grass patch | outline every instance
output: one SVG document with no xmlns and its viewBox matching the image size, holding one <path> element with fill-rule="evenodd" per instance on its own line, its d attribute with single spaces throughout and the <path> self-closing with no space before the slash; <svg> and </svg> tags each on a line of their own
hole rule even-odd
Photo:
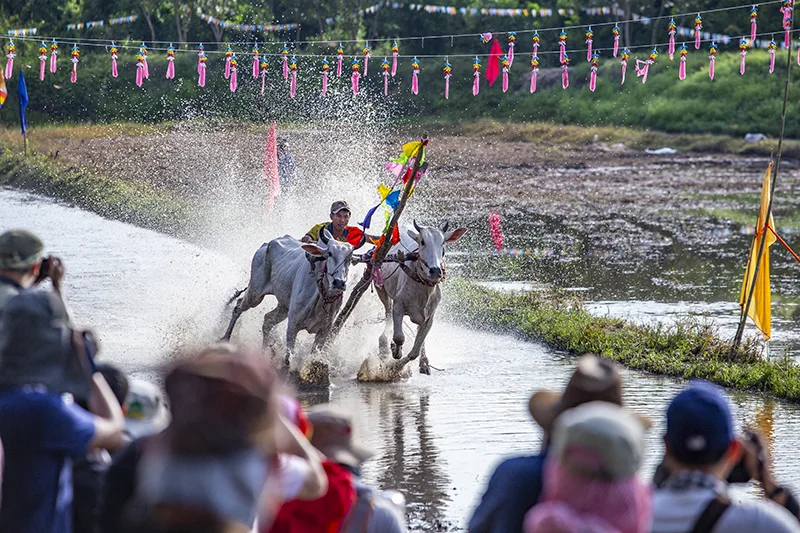
<svg viewBox="0 0 800 533">
<path fill-rule="evenodd" d="M 477 326 L 492 326 L 543 341 L 552 347 L 576 354 L 593 353 L 616 361 L 629 368 L 689 379 L 704 379 L 732 389 L 762 392 L 793 401 L 800 401 L 800 368 L 789 359 L 765 360 L 756 341 L 751 338 L 733 352 L 729 342 L 720 338 L 713 327 L 694 319 L 683 320 L 670 327 L 660 323 L 655 325 L 639 325 L 617 318 L 595 316 L 586 311 L 581 300 L 573 294 L 562 292 L 536 292 L 506 293 L 480 287 L 471 282 L 457 279 L 448 283 L 449 296 L 445 304 L 448 312 L 462 320 Z"/>
<path fill-rule="evenodd" d="M 61 166 L 44 155 L 30 154 L 26 157 L 7 150 L 0 155 L 0 185 L 10 186 L 59 199 L 96 213 L 102 216 L 180 237 L 190 237 L 193 228 L 200 220 L 200 207 L 143 183 L 134 183 L 98 175 L 83 169 Z"/>
</svg>

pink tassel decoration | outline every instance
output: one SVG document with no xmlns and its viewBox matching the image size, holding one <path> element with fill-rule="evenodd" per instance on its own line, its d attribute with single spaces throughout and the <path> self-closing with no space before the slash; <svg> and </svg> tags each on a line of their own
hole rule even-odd
<svg viewBox="0 0 800 533">
<path fill-rule="evenodd" d="M 50 72 L 55 73 L 57 69 L 57 53 L 58 47 L 57 43 L 54 39 L 50 46 L 51 53 L 50 60 Z"/>
<path fill-rule="evenodd" d="M 144 60 L 141 51 L 137 55 L 136 84 L 139 88 L 143 85 L 144 73 Z M 203 84 L 200 85 L 203 86 Z"/>
<path fill-rule="evenodd" d="M 473 75 L 474 79 L 472 92 L 473 96 L 477 96 L 479 94 L 480 84 L 480 59 L 476 56 L 473 61 Z"/>
<path fill-rule="evenodd" d="M 397 68 L 397 61 L 399 53 L 399 48 L 397 42 L 393 40 L 391 48 L 393 58 L 391 68 L 391 75 L 393 78 L 396 74 Z"/>
<path fill-rule="evenodd" d="M 322 59 L 322 88 L 321 92 L 323 96 L 327 94 L 328 82 L 329 64 L 327 59 Z"/>
<path fill-rule="evenodd" d="M 385 57 L 381 66 L 382 70 L 383 82 L 383 88 L 384 96 L 388 96 L 388 84 L 390 73 L 390 65 Z"/>
<path fill-rule="evenodd" d="M 680 49 L 680 55 L 679 76 L 679 80 L 684 80 L 686 77 L 686 65 L 688 50 L 685 43 L 683 43 Z"/>
<path fill-rule="evenodd" d="M 238 67 L 238 62 L 237 58 L 234 54 L 230 60 L 230 82 L 229 86 L 232 93 L 236 92 L 238 85 L 237 75 Z"/>
<path fill-rule="evenodd" d="M 784 44 L 785 49 L 790 47 L 790 37 L 792 22 L 792 14 L 793 10 L 794 0 L 784 0 L 782 9 L 781 10 L 783 13 L 783 27 L 785 31 Z"/>
<path fill-rule="evenodd" d="M 168 64 L 166 74 L 166 79 L 174 79 L 175 75 L 175 67 L 174 63 L 175 59 L 175 51 L 171 43 L 167 50 L 167 56 Z"/>
<path fill-rule="evenodd" d="M 799 67 L 800 65 L 800 47 L 799 45 L 798 50 L 797 60 Z"/>
<path fill-rule="evenodd" d="M 563 28 L 559 36 L 560 55 L 559 57 L 562 61 L 566 54 L 566 45 L 567 35 Z"/>
<path fill-rule="evenodd" d="M 227 46 L 225 54 L 225 61 L 224 78 L 229 80 L 231 73 L 231 60 L 234 54 L 230 46 Z"/>
<path fill-rule="evenodd" d="M 713 41 L 710 46 L 709 67 L 709 76 L 712 81 L 714 79 L 715 71 L 715 60 L 717 53 L 717 46 Z"/>
<path fill-rule="evenodd" d="M 39 49 L 40 69 L 39 75 L 40 81 L 44 80 L 46 68 L 47 58 L 47 45 L 43 42 L 42 42 Z"/>
<path fill-rule="evenodd" d="M 646 61 L 641 61 L 637 59 L 636 62 L 637 77 L 642 77 L 642 83 L 645 84 L 647 80 L 648 75 L 650 66 L 654 64 L 658 54 L 657 50 L 654 48 L 650 55 Z"/>
<path fill-rule="evenodd" d="M 537 80 L 537 76 L 539 69 L 539 59 L 536 55 L 532 55 L 531 64 L 532 71 L 530 87 L 530 93 L 534 93 L 536 90 Z"/>
<path fill-rule="evenodd" d="M 590 83 L 589 87 L 591 92 L 595 92 L 596 86 L 597 73 L 599 64 L 599 53 L 593 54 L 591 64 Z"/>
<path fill-rule="evenodd" d="M 743 75 L 745 74 L 745 58 L 747 54 L 747 40 L 743 37 L 740 42 L 739 49 L 740 47 L 740 74 Z M 800 57 L 799 60 L 800 63 Z"/>
<path fill-rule="evenodd" d="M 363 51 L 364 55 L 364 76 L 366 77 L 368 74 L 368 63 L 369 59 L 371 56 L 371 49 L 368 44 L 365 44 L 365 45 L 362 51 Z"/>
<path fill-rule="evenodd" d="M 118 46 L 114 40 L 111 45 L 110 50 L 112 65 L 112 77 L 117 78 L 118 76 L 118 67 L 117 63 L 118 55 Z"/>
<path fill-rule="evenodd" d="M 507 55 L 509 63 L 509 69 L 513 65 L 514 57 L 514 51 L 516 39 L 516 32 L 512 31 L 508 33 L 508 46 L 509 46 Z"/>
<path fill-rule="evenodd" d="M 620 29 L 616 23 L 612 30 L 613 40 L 613 57 L 616 58 L 618 53 L 619 48 L 620 36 Z"/>
<path fill-rule="evenodd" d="M 777 45 L 773 40 L 768 44 L 768 49 L 770 56 L 769 69 L 769 73 L 773 73 L 775 66 L 775 54 L 777 49 Z"/>
<path fill-rule="evenodd" d="M 359 88 L 360 70 L 360 64 L 358 59 L 354 59 L 352 64 L 351 87 L 355 97 L 358 93 Z"/>
<path fill-rule="evenodd" d="M 263 95 L 265 91 L 265 85 L 266 77 L 268 69 L 268 63 L 265 55 L 260 58 L 260 68 L 261 82 L 262 80 L 261 87 L 261 95 Z"/>
<path fill-rule="evenodd" d="M 630 52 L 627 47 L 622 50 L 621 56 L 621 85 L 625 83 L 627 66 Z"/>
<path fill-rule="evenodd" d="M 141 53 L 143 57 L 143 76 L 145 79 L 149 79 L 149 68 L 147 60 L 147 48 L 143 41 L 140 47 Z"/>
<path fill-rule="evenodd" d="M 411 90 L 413 94 L 417 95 L 419 90 L 419 84 L 418 77 L 420 69 L 418 60 L 415 56 L 412 60 L 412 79 Z"/>
<path fill-rule="evenodd" d="M 569 78 L 568 74 L 569 58 L 565 52 L 560 61 L 562 68 L 562 88 L 565 89 L 569 86 Z"/>
<path fill-rule="evenodd" d="M 669 44 L 668 49 L 670 61 L 672 61 L 674 57 L 675 49 L 675 36 L 677 32 L 677 26 L 674 20 L 675 19 L 671 19 L 668 25 Z"/>
<path fill-rule="evenodd" d="M 501 59 L 502 73 L 502 89 L 503 93 L 507 92 L 509 84 L 509 72 L 510 62 L 507 56 L 505 56 Z"/>
<path fill-rule="evenodd" d="M 203 58 L 206 57 L 204 51 L 204 47 L 201 43 L 198 47 L 198 60 L 197 71 L 199 75 L 201 71 L 201 65 L 203 62 Z"/>
<path fill-rule="evenodd" d="M 445 81 L 445 98 L 449 100 L 449 96 L 450 80 L 452 71 L 452 67 L 447 58 L 446 57 L 443 69 L 443 74 Z"/>
<path fill-rule="evenodd" d="M 757 32 L 757 26 L 758 6 L 753 5 L 750 13 L 751 27 L 751 41 L 755 41 L 756 36 Z"/>
<path fill-rule="evenodd" d="M 297 77 L 297 62 L 294 56 L 291 59 L 289 66 L 289 70 L 291 71 L 290 90 L 290 98 L 294 98 L 296 93 Z"/>
<path fill-rule="evenodd" d="M 79 54 L 80 56 L 79 50 L 77 44 L 74 44 L 71 51 L 71 60 L 73 64 L 73 67 L 71 75 L 71 83 L 77 83 L 77 67 L 79 60 Z"/>
<path fill-rule="evenodd" d="M 504 241 L 504 236 L 502 231 L 500 215 L 496 212 L 492 212 L 488 214 L 488 220 L 492 241 L 494 245 L 496 253 L 500 253 L 502 249 Z"/>
<path fill-rule="evenodd" d="M 284 79 L 288 79 L 289 74 L 288 53 L 289 53 L 288 48 L 285 44 L 281 52 L 282 57 L 283 61 L 283 75 Z"/>
<path fill-rule="evenodd" d="M 695 48 L 700 50 L 701 42 L 701 38 L 702 18 L 699 12 L 695 18 Z"/>
<path fill-rule="evenodd" d="M 259 75 L 260 69 L 259 70 L 260 64 L 260 58 L 259 54 L 260 52 L 257 44 L 255 43 L 252 51 L 253 55 L 253 63 L 252 72 L 253 78 L 257 79 Z"/>
<path fill-rule="evenodd" d="M 5 71 L 5 78 L 10 79 L 13 73 L 13 69 L 14 59 L 16 55 L 15 52 L 15 46 L 13 41 L 9 41 L 7 45 L 7 61 Z"/>
<path fill-rule="evenodd" d="M 534 31 L 533 37 L 532 38 L 533 46 L 532 57 L 537 57 L 538 55 L 538 49 L 540 45 L 540 38 L 538 32 L 539 31 Z"/>
<path fill-rule="evenodd" d="M 343 47 L 340 43 L 337 49 L 337 77 L 341 77 L 342 75 L 343 58 L 344 52 Z M 287 52 L 288 54 L 288 49 Z"/>
<path fill-rule="evenodd" d="M 205 87 L 206 83 L 206 79 L 207 57 L 203 50 L 202 46 L 201 44 L 200 48 L 198 64 L 198 85 L 201 87 Z"/>
<path fill-rule="evenodd" d="M 592 52 L 593 34 L 591 27 L 589 27 L 585 33 L 585 41 L 587 45 L 587 62 L 591 62 L 593 56 Z"/>
</svg>

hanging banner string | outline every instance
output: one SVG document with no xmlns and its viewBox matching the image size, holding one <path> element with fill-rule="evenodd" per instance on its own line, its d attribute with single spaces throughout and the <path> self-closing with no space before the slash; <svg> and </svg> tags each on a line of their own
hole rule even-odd
<svg viewBox="0 0 800 533">
<path fill-rule="evenodd" d="M 714 9 L 653 17 L 642 17 L 637 15 L 629 19 L 589 24 L 567 26 L 561 25 L 552 27 L 490 32 L 495 35 L 507 35 L 511 33 L 519 34 L 557 32 L 564 30 L 576 30 L 633 23 L 649 24 L 654 21 L 685 17 L 693 18 L 698 14 L 705 14 L 744 9 L 750 10 L 755 5 L 760 7 L 775 4 L 782 4 L 784 0 L 770 0 L 756 4 L 751 3 Z M 419 41 L 439 39 L 473 38 L 482 37 L 483 33 L 471 33 L 406 37 L 369 39 L 370 43 L 381 43 L 397 41 Z M 189 41 L 184 44 L 191 45 L 207 44 L 214 45 L 223 45 L 234 44 L 247 47 L 264 44 L 264 41 L 238 41 L 234 43 L 225 42 Z M 295 46 L 300 45 L 322 45 L 320 40 L 287 40 L 286 42 Z M 343 44 L 351 44 L 356 43 L 363 45 L 364 39 L 334 40 Z M 109 39 L 80 39 L 82 43 L 97 41 L 108 43 Z M 174 41 L 147 41 L 153 44 L 162 44 L 167 45 Z M 711 40 L 712 34 L 707 34 L 706 40 Z M 693 32 L 693 28 L 685 28 Z M 474 58 L 474 53 L 469 55 Z M 52 39 L 47 36 L 46 40 Z"/>
<path fill-rule="evenodd" d="M 24 28 L 22 29 L 15 29 L 7 30 L 7 35 L 12 36 L 17 36 L 36 35 L 38 31 L 38 28 Z"/>
<path fill-rule="evenodd" d="M 43 40 L 47 42 L 54 40 L 60 44 L 107 48 L 111 46 L 111 40 L 102 40 L 102 42 L 87 42 L 83 39 L 42 37 L 20 37 L 16 40 L 23 41 L 38 42 Z M 480 58 L 491 57 L 491 52 L 455 54 L 450 53 L 432 54 L 397 54 L 398 58 L 410 59 L 415 57 L 420 58 Z M 291 53 L 292 56 L 299 58 L 329 58 L 335 55 L 335 51 L 327 53 Z M 147 51 L 162 51 L 166 52 L 171 50 L 175 53 L 182 53 L 197 54 L 196 50 L 177 49 L 166 47 L 148 47 Z M 667 47 L 669 43 L 663 42 L 654 45 L 648 44 L 627 46 L 629 50 L 651 49 Z M 141 45 L 126 45 L 114 44 L 115 48 L 140 51 Z M 541 50 L 537 51 L 537 56 L 554 55 L 561 54 L 560 50 Z M 259 55 L 266 57 L 284 57 L 283 52 L 268 52 L 262 50 Z M 205 55 L 226 55 L 227 50 L 206 50 Z M 769 45 L 769 41 L 757 39 L 754 43 L 755 47 L 765 48 Z M 565 50 L 567 54 L 586 53 L 585 47 Z M 363 60 L 363 55 L 349 54 L 342 56 L 358 60 Z M 776 32 L 765 32 L 755 35 L 759 37 L 773 36 Z M 593 48 L 596 52 L 611 51 L 612 47 Z M 700 43 L 715 43 L 715 39 L 701 39 Z M 276 44 L 262 42 L 257 44 L 262 47 Z M 207 44 L 239 45 L 239 43 L 212 43 Z M 796 29 L 791 31 L 793 35 L 800 34 L 800 29 Z M 793 47 L 799 43 L 793 42 Z M 244 47 L 247 43 L 240 44 Z"/>
</svg>

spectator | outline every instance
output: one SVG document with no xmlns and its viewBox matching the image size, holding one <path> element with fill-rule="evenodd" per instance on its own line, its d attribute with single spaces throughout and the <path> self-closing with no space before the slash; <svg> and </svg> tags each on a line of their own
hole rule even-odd
<svg viewBox="0 0 800 533">
<path fill-rule="evenodd" d="M 512 458 L 504 461 L 498 466 L 490 479 L 485 492 L 469 523 L 469 533 L 517 533 L 522 530 L 524 516 L 539 500 L 542 489 L 543 466 L 546 459 L 551 430 L 555 419 L 565 410 L 593 401 L 602 401 L 622 405 L 622 385 L 621 376 L 615 364 L 592 355 L 584 355 L 578 359 L 576 368 L 563 393 L 548 391 L 538 391 L 530 398 L 529 409 L 533 418 L 543 428 L 544 440 L 541 452 L 537 455 Z"/>
<path fill-rule="evenodd" d="M 645 425 L 637 417 L 626 412 L 623 408 L 607 402 L 591 402 L 566 411 L 556 420 L 549 454 L 545 464 L 544 485 L 541 501 L 525 516 L 524 533 L 649 533 L 651 522 L 651 491 L 636 475 L 643 461 Z"/>
<path fill-rule="evenodd" d="M 311 443 L 333 462 L 330 473 L 345 471 L 352 474 L 356 497 L 351 509 L 339 527 L 326 531 L 340 531 L 344 533 L 400 533 L 405 531 L 404 502 L 402 496 L 397 493 L 382 493 L 364 484 L 360 478 L 362 464 L 375 453 L 353 439 L 353 426 L 349 415 L 326 404 L 308 413 L 312 429 Z"/>
<path fill-rule="evenodd" d="M 288 193 L 293 183 L 296 169 L 293 157 L 288 149 L 288 144 L 287 140 L 283 138 L 279 138 L 277 144 L 278 167 L 281 190 Z"/>
<path fill-rule="evenodd" d="M 99 529 L 99 520 L 101 508 L 101 497 L 103 492 L 104 476 L 111 462 L 111 456 L 107 450 L 97 449 L 89 452 L 85 457 L 77 459 L 73 462 L 73 533 L 97 533 Z M 120 405 L 125 402 L 129 387 L 127 377 L 120 369 L 110 364 L 96 364 L 96 371 L 102 375 Z M 85 404 L 80 406 L 86 408 Z"/>
<path fill-rule="evenodd" d="M 758 462 L 752 447 L 733 434 L 733 422 L 729 402 L 717 388 L 699 381 L 679 393 L 668 406 L 664 462 L 668 475 L 658 486 L 653 499 L 653 533 L 683 533 L 689 531 L 697 533 L 779 533 L 800 532 L 797 519 L 785 509 L 771 501 L 732 503 L 728 495 L 727 477 L 743 453 L 752 455 L 744 460 L 752 470 Z M 766 463 L 760 469 L 762 473 L 752 472 L 752 476 L 763 481 L 768 496 L 777 497 L 778 488 L 770 477 Z"/>
<path fill-rule="evenodd" d="M 18 229 L 8 231 L 0 235 L 0 313 L 8 301 L 22 290 L 27 289 L 49 277 L 51 278 L 55 292 L 60 295 L 64 268 L 60 260 L 54 257 L 48 257 L 43 264 L 43 243 L 36 235 L 25 230 Z"/>
<path fill-rule="evenodd" d="M 239 353 L 226 345 L 218 345 L 203 352 L 193 359 L 179 363 L 166 377 L 166 391 L 171 401 L 172 421 L 166 431 L 145 443 L 137 471 L 137 501 L 145 505 L 147 523 L 136 525 L 136 530 L 166 532 L 190 531 L 194 533 L 230 531 L 249 531 L 255 520 L 257 505 L 265 480 L 277 476 L 275 456 L 280 453 L 289 453 L 306 459 L 304 474 L 291 480 L 295 492 L 299 497 L 318 498 L 326 492 L 327 484 L 317 453 L 295 428 L 289 426 L 278 412 L 276 390 L 278 386 L 276 375 L 263 359 Z M 135 514 L 142 514 L 134 505 Z"/>
<path fill-rule="evenodd" d="M 6 303 L 0 323 L 0 434 L 4 444 L 7 461 L 3 479 L 3 501 L 0 510 L 0 533 L 67 533 L 71 531 L 72 494 L 72 474 L 71 459 L 83 457 L 92 449 L 116 449 L 122 445 L 123 416 L 121 408 L 101 374 L 91 372 L 92 362 L 87 351 L 86 337 L 67 328 L 66 312 L 60 299 L 51 293 L 22 291 Z M 88 412 L 74 403 L 66 403 L 61 395 L 68 392 L 88 396 Z"/>
</svg>

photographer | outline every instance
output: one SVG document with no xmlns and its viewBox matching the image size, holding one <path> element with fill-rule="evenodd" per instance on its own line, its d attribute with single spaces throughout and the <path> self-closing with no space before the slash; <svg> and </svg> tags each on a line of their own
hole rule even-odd
<svg viewBox="0 0 800 533">
<path fill-rule="evenodd" d="M 0 533 L 69 533 L 71 529 L 72 494 L 72 459 L 84 457 L 92 449 L 117 450 L 123 443 L 124 418 L 119 404 L 102 375 L 94 371 L 93 356 L 96 348 L 88 332 L 74 331 L 69 325 L 63 302 L 52 292 L 23 290 L 7 301 L 0 317 L 0 437 L 5 448 L 6 462 L 3 478 L 3 500 L 0 509 Z M 32 259 L 17 256 L 15 264 L 30 263 Z M 75 401 L 65 401 L 65 393 L 71 394 Z M 88 411 L 77 405 L 85 399 Z"/>
<path fill-rule="evenodd" d="M 677 395 L 668 407 L 665 441 L 666 448 L 664 460 L 657 473 L 656 488 L 653 499 L 653 533 L 781 533 L 800 532 L 797 503 L 791 493 L 777 485 L 770 474 L 766 451 L 760 438 L 752 432 L 743 437 L 734 437 L 733 422 L 729 402 L 716 387 L 703 383 L 695 383 Z M 732 482 L 748 482 L 751 478 L 761 482 L 769 500 L 735 503 L 728 497 L 728 484 Z"/>
<path fill-rule="evenodd" d="M 54 257 L 44 257 L 43 253 L 44 247 L 42 241 L 34 234 L 25 230 L 9 230 L 0 236 L 0 313 L 9 300 L 23 290 L 28 289 L 49 277 L 52 281 L 54 290 L 57 295 L 61 296 L 61 283 L 64 273 L 64 267 L 60 260 Z"/>
</svg>

